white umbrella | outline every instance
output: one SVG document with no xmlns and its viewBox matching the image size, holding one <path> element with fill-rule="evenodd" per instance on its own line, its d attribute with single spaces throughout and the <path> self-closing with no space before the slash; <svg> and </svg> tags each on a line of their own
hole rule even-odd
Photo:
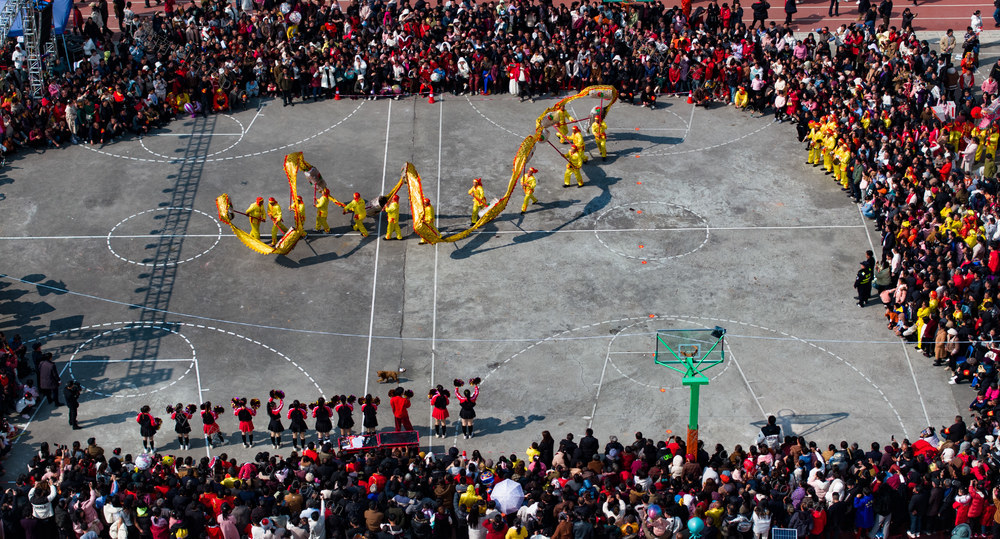
<svg viewBox="0 0 1000 539">
<path fill-rule="evenodd" d="M 522 487 L 519 483 L 509 479 L 497 483 L 493 488 L 491 496 L 492 500 L 496 503 L 497 509 L 505 515 L 514 513 L 521 507 L 524 500 L 524 495 Z"/>
</svg>

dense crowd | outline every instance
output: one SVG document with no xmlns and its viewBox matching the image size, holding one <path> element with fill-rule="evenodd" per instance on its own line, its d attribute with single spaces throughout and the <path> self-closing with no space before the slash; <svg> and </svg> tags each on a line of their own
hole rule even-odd
<svg viewBox="0 0 1000 539">
<path fill-rule="evenodd" d="M 387 98 L 421 92 L 511 93 L 526 98 L 599 84 L 615 84 L 625 102 L 654 106 L 659 93 L 688 93 L 696 104 L 727 103 L 794 124 L 808 160 L 832 175 L 882 231 L 881 252 L 863 262 L 884 302 L 888 327 L 976 389 L 974 425 L 958 421 L 937 435 L 929 428 L 918 441 L 820 446 L 802 439 L 769 437 L 743 448 L 688 449 L 678 437 L 658 442 L 640 435 L 627 447 L 612 437 L 603 445 L 592 434 L 558 443 L 547 433 L 523 454 L 496 456 L 419 453 L 412 448 L 344 454 L 316 441 L 291 454 L 260 453 L 252 463 L 228 458 L 177 459 L 159 454 L 107 453 L 95 443 L 41 448 L 29 469 L 2 498 L 3 537 L 224 537 L 281 537 L 485 539 L 602 539 L 687 536 L 765 538 L 772 527 L 790 527 L 817 539 L 854 531 L 875 539 L 905 529 L 911 536 L 966 524 L 965 533 L 1000 535 L 994 412 L 1000 402 L 996 363 L 1000 344 L 998 188 L 995 159 L 1000 131 L 989 121 L 996 110 L 1000 62 L 979 81 L 977 18 L 960 39 L 950 32 L 934 44 L 918 39 L 905 16 L 896 27 L 869 7 L 856 24 L 796 37 L 788 27 L 767 23 L 766 2 L 753 3 L 749 29 L 738 1 L 696 9 L 654 3 L 556 6 L 537 2 L 352 2 L 343 10 L 323 2 L 191 2 L 144 20 L 122 13 L 120 33 L 106 31 L 107 14 L 80 23 L 85 57 L 69 67 L 53 61 L 45 100 L 26 100 L 22 52 L 7 49 L 1 57 L 10 61 L 0 114 L 6 151 L 76 142 L 105 143 L 129 133 L 141 134 L 179 114 L 204 114 L 246 105 L 259 96 L 282 97 L 284 104 L 330 98 Z M 30 355 L 23 343 L 6 341 L 11 350 L 0 364 L 1 411 L 27 413 L 54 383 L 41 376 L 46 358 Z M 521 484 L 526 497 L 520 509 L 501 516 L 491 495 L 491 486 L 506 478 Z M 38 371 L 38 388 L 26 374 Z"/>
<path fill-rule="evenodd" d="M 27 469 L 0 498 L 3 537 L 33 539 L 212 538 L 467 539 L 569 539 L 701 538 L 767 539 L 772 528 L 791 528 L 802 538 L 883 537 L 906 531 L 910 537 L 955 528 L 966 537 L 1000 534 L 997 462 L 989 421 L 967 426 L 960 417 L 938 437 L 930 427 L 914 443 L 904 440 L 862 447 L 845 441 L 826 447 L 781 433 L 773 417 L 746 451 L 741 445 L 688 448 L 679 436 L 657 442 L 638 433 L 624 444 L 612 435 L 602 444 L 590 429 L 578 441 L 571 432 L 558 443 L 547 430 L 523 452 L 490 456 L 474 450 L 470 455 L 453 447 L 438 455 L 407 448 L 345 452 L 310 440 L 300 452 L 258 452 L 253 461 L 241 462 L 228 456 L 176 458 L 167 454 L 128 454 L 117 447 L 107 452 L 94 438 L 67 446 L 42 444 Z"/>
</svg>

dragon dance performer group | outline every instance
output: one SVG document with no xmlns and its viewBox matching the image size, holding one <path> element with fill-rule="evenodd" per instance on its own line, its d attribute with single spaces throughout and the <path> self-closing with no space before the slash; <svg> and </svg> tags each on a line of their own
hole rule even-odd
<svg viewBox="0 0 1000 539">
<path fill-rule="evenodd" d="M 331 229 L 328 221 L 330 204 L 341 207 L 343 214 L 351 214 L 352 228 L 366 238 L 369 233 L 364 221 L 374 214 L 386 213 L 386 240 L 403 238 L 400 222 L 399 194 L 367 201 L 356 191 L 349 202 L 345 203 L 334 198 L 318 169 L 311 167 L 304 173 L 314 187 L 313 203 L 316 213 L 314 232 L 329 234 Z M 565 160 L 564 186 L 569 187 L 573 178 L 579 188 L 584 186 L 583 165 L 589 161 L 584 134 L 579 124 L 586 121 L 602 160 L 607 159 L 606 140 L 607 125 L 603 119 L 603 107 L 595 107 L 589 117 L 577 120 L 562 108 L 549 114 L 560 143 L 569 145 L 569 150 L 564 153 L 553 146 Z M 270 246 L 274 247 L 288 230 L 283 218 L 282 208 L 275 197 L 268 198 L 258 197 L 242 214 L 249 219 L 251 238 L 261 240 L 261 223 L 271 221 Z M 472 200 L 471 223 L 475 224 L 496 201 L 487 197 L 482 178 L 475 178 L 468 194 Z M 525 196 L 520 213 L 526 213 L 528 205 L 539 203 L 536 194 L 538 168 L 531 167 L 521 172 L 520 183 Z M 295 217 L 294 227 L 304 238 L 307 234 L 305 228 L 305 205 L 301 196 L 293 195 L 288 208 Z M 422 197 L 424 212 L 421 218 L 425 225 L 434 225 L 434 209 L 429 198 Z M 542 126 L 541 117 L 536 126 Z M 421 244 L 428 243 L 421 237 Z"/>
<path fill-rule="evenodd" d="M 309 405 L 296 399 L 286 405 L 284 391 L 273 389 L 263 407 L 268 419 L 267 429 L 272 447 L 277 450 L 282 447 L 286 419 L 294 450 L 307 448 L 308 421 L 312 420 L 319 445 L 332 442 L 331 434 L 336 426 L 339 436 L 351 436 L 355 431 L 354 409 L 360 411 L 362 432 L 367 435 L 375 434 L 379 429 L 378 413 L 382 398 L 368 394 L 363 397 L 339 395 L 328 400 L 322 396 Z M 196 414 L 200 416 L 207 445 L 213 448 L 227 442 L 219 422 L 225 414 L 225 408 L 206 401 L 200 405 L 179 403 L 166 406 L 165 411 L 174 422 L 174 429 L 180 450 L 190 450 L 191 423 Z M 254 446 L 255 419 L 262 404 L 257 398 L 235 397 L 230 402 L 244 448 L 249 448 Z M 460 379 L 454 379 L 455 395 L 460 407 L 459 416 L 464 438 L 473 438 L 473 426 L 476 415 L 475 408 L 479 394 L 480 377 L 468 380 L 471 389 L 460 389 L 466 384 Z M 408 416 L 414 392 L 398 386 L 388 392 L 389 404 L 393 414 L 395 431 L 414 430 Z M 446 435 L 451 393 L 440 384 L 428 392 L 437 436 L 443 439 Z M 150 406 L 144 405 L 136 416 L 145 453 L 156 452 L 155 437 L 164 420 L 153 415 Z"/>
</svg>

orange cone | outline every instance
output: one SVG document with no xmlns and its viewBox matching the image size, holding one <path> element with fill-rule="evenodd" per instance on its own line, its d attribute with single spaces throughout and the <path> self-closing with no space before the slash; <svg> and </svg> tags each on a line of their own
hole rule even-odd
<svg viewBox="0 0 1000 539">
<path fill-rule="evenodd" d="M 433 90 L 431 90 L 429 94 L 428 103 L 431 104 L 435 104 L 435 102 Z"/>
<path fill-rule="evenodd" d="M 693 104 L 693 96 L 691 92 L 689 92 L 689 95 L 687 99 L 687 103 L 689 104 Z"/>
<path fill-rule="evenodd" d="M 340 92 L 339 91 L 339 87 L 337 90 L 336 88 L 334 100 L 341 100 Z"/>
</svg>

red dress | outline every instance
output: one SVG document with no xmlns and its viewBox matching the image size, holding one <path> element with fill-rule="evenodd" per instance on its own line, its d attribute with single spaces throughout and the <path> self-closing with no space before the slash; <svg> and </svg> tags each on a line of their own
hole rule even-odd
<svg viewBox="0 0 1000 539">
<path fill-rule="evenodd" d="M 436 393 L 430 400 L 433 408 L 432 417 L 436 420 L 445 420 L 449 417 L 449 413 L 447 407 L 449 403 L 449 398 L 442 394 Z"/>
<path fill-rule="evenodd" d="M 218 416 L 213 410 L 202 411 L 201 415 L 204 425 L 203 430 L 204 434 L 210 436 L 216 433 L 220 432 L 220 428 L 216 420 Z"/>
<path fill-rule="evenodd" d="M 239 418 L 239 431 L 242 433 L 249 433 L 254 431 L 253 418 L 255 415 L 255 410 L 247 406 L 243 406 L 234 410 L 234 414 Z"/>
</svg>

